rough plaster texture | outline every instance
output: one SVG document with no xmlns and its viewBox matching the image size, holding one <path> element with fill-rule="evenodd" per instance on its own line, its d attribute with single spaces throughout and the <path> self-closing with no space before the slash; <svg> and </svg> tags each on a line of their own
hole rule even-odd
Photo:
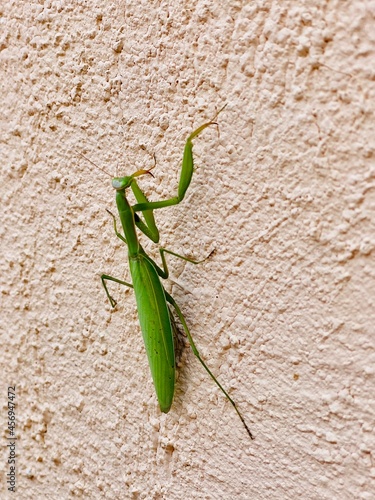
<svg viewBox="0 0 375 500">
<path fill-rule="evenodd" d="M 374 273 L 375 231 L 374 98 L 374 1 L 232 1 L 227 3 L 207 0 L 161 2 L 83 1 L 1 2 L 1 110 L 1 383 L 2 429 L 6 420 L 6 387 L 17 385 L 17 493 L 8 498 L 28 499 L 95 498 L 122 499 L 371 499 L 375 497 L 374 430 Z M 180 253 L 202 257 L 215 248 L 217 253 L 199 267 L 169 258 L 173 281 L 168 285 L 183 310 L 203 356 L 237 402 L 256 438 L 251 443 L 236 415 L 186 347 L 182 354 L 174 404 L 169 414 L 160 414 L 149 374 L 132 291 L 111 287 L 120 304 L 112 312 L 100 283 L 100 272 L 127 277 L 126 249 L 116 238 L 106 208 L 114 209 L 114 193 L 107 175 L 95 170 L 76 153 L 82 152 L 109 172 L 127 174 L 152 163 L 156 153 L 155 177 L 141 180 L 150 199 L 162 199 L 175 194 L 184 140 L 192 129 L 211 117 L 225 101 L 229 105 L 220 117 L 220 138 L 212 128 L 194 142 L 197 170 L 184 204 L 157 212 L 162 244 Z M 6 498 L 6 451 L 1 460 L 1 498 Z M 142 238 L 148 251 L 157 257 L 157 248 Z"/>
</svg>

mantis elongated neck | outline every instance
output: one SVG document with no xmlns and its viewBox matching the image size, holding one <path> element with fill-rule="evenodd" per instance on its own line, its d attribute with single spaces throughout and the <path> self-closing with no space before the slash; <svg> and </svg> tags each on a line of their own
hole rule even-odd
<svg viewBox="0 0 375 500">
<path fill-rule="evenodd" d="M 116 192 L 116 202 L 118 209 L 119 214 L 125 237 L 128 247 L 128 253 L 129 257 L 133 257 L 139 255 L 140 245 L 137 237 L 133 211 L 126 198 L 125 194 L 125 190 L 120 190 Z"/>
</svg>

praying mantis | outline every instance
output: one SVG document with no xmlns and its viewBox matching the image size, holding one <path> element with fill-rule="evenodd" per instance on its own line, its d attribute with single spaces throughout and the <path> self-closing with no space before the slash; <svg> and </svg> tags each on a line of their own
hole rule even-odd
<svg viewBox="0 0 375 500">
<path fill-rule="evenodd" d="M 139 319 L 151 373 L 160 409 L 163 413 L 168 413 L 172 404 L 175 388 L 175 373 L 176 369 L 174 345 L 175 323 L 169 305 L 173 307 L 181 323 L 194 354 L 235 410 L 251 439 L 254 437 L 233 400 L 212 373 L 201 357 L 191 335 L 185 319 L 176 301 L 165 289 L 160 279 L 167 279 L 169 274 L 165 254 L 169 254 L 194 264 L 202 263 L 163 248 L 159 248 L 162 264 L 162 268 L 146 253 L 139 241 L 137 233 L 137 228 L 156 244 L 159 240 L 159 232 L 154 219 L 154 210 L 178 204 L 182 201 L 191 182 L 194 170 L 193 153 L 193 140 L 208 127 L 217 125 L 216 118 L 224 110 L 225 105 L 213 118 L 196 129 L 187 138 L 184 149 L 177 196 L 161 201 L 149 201 L 137 183 L 137 178 L 151 173 L 151 169 L 141 169 L 129 176 L 112 178 L 112 185 L 116 192 L 116 202 L 124 236 L 118 230 L 115 216 L 108 211 L 113 219 L 114 231 L 118 238 L 127 245 L 129 266 L 132 284 L 105 274 L 100 277 L 111 307 L 116 307 L 116 302 L 110 294 L 106 282 L 111 281 L 134 289 Z M 127 198 L 127 188 L 131 188 L 137 203 L 131 206 Z"/>
</svg>

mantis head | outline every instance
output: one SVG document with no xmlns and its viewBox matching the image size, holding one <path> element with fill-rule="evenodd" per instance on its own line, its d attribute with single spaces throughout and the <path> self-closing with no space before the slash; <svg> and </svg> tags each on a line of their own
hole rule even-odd
<svg viewBox="0 0 375 500">
<path fill-rule="evenodd" d="M 152 176 L 154 175 L 150 172 L 151 169 L 148 170 L 142 169 L 134 173 L 130 176 L 122 177 L 116 177 L 112 179 L 112 186 L 118 191 L 124 190 L 128 188 L 136 177 L 137 177 L 148 174 Z"/>
</svg>

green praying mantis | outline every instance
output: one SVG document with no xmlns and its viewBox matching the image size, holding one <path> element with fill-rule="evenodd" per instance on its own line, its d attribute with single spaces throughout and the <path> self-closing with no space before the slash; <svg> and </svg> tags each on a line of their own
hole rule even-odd
<svg viewBox="0 0 375 500">
<path fill-rule="evenodd" d="M 114 230 L 117 237 L 127 245 L 129 266 L 132 284 L 105 274 L 100 277 L 111 306 L 115 308 L 116 302 L 108 291 L 106 281 L 112 281 L 134 289 L 139 319 L 150 368 L 161 412 L 168 413 L 172 404 L 175 388 L 175 373 L 176 369 L 174 344 L 175 322 L 168 304 L 173 307 L 182 325 L 194 354 L 236 411 L 251 439 L 253 435 L 233 400 L 212 373 L 201 357 L 191 335 L 182 312 L 174 299 L 165 289 L 159 278 L 167 279 L 169 274 L 165 254 L 169 254 L 194 264 L 202 263 L 163 248 L 159 248 L 162 264 L 162 268 L 146 253 L 139 241 L 137 234 L 137 228 L 156 244 L 159 240 L 159 232 L 155 222 L 153 210 L 179 204 L 184 198 L 193 176 L 194 169 L 193 156 L 193 140 L 207 128 L 217 124 L 215 120 L 224 108 L 222 108 L 213 119 L 205 123 L 192 132 L 187 139 L 185 144 L 177 196 L 163 201 L 149 201 L 137 183 L 136 178 L 149 174 L 151 169 L 141 169 L 129 176 L 112 178 L 112 185 L 116 192 L 116 202 L 124 236 L 118 231 L 115 216 L 108 211 L 113 218 Z M 127 198 L 126 191 L 130 187 L 137 202 L 132 207 Z M 143 220 L 138 214 L 143 215 Z"/>
</svg>

